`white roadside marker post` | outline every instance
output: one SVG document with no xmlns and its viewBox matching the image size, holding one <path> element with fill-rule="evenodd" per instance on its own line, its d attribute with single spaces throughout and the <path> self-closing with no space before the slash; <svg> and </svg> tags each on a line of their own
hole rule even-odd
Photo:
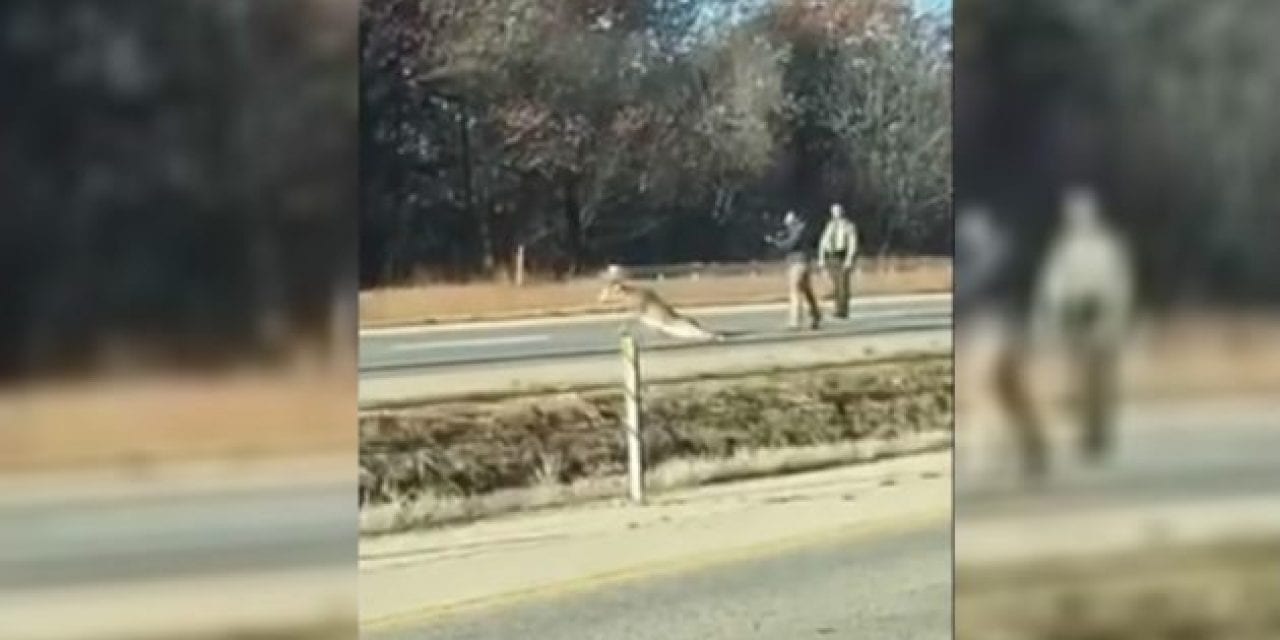
<svg viewBox="0 0 1280 640">
<path fill-rule="evenodd" d="M 515 285 L 523 288 L 525 279 L 525 245 L 522 243 L 518 245 L 515 258 Z"/>
<path fill-rule="evenodd" d="M 628 330 L 621 335 L 621 349 L 623 365 L 624 385 L 625 419 L 624 426 L 626 433 L 627 446 L 629 499 L 634 504 L 643 504 L 645 499 L 644 472 L 644 464 L 641 417 L 641 386 L 638 353 L 635 340 Z"/>
</svg>

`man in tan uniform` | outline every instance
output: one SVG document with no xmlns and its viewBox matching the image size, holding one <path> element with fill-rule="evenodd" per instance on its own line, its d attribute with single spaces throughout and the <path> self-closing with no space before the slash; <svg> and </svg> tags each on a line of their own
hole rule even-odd
<svg viewBox="0 0 1280 640">
<path fill-rule="evenodd" d="M 1028 479 L 1041 482 L 1049 468 L 1049 445 L 1044 422 L 1035 407 L 1029 383 L 1033 347 L 1042 347 L 1068 357 L 1075 389 L 1073 401 L 1082 428 L 1081 451 L 1088 462 L 1099 463 L 1111 453 L 1120 392 L 1119 359 L 1134 318 L 1137 285 L 1131 250 L 1122 234 L 1105 218 L 1097 194 L 1089 187 L 1073 187 L 1066 192 L 1061 203 L 1061 221 L 1043 256 L 1021 325 L 1012 327 L 996 363 L 996 391 L 1022 451 L 1024 469 Z"/>
<path fill-rule="evenodd" d="M 1070 356 L 1075 372 L 1077 410 L 1083 426 L 1082 450 L 1087 460 L 1098 462 L 1110 453 L 1119 393 L 1119 359 L 1133 322 L 1136 286 L 1131 253 L 1125 238 L 1104 216 L 1098 195 L 1090 187 L 1072 187 L 1063 197 L 1061 226 L 1048 251 L 1033 302 L 1032 329 L 1034 338 Z"/>
<path fill-rule="evenodd" d="M 818 268 L 828 270 L 835 296 L 835 304 L 834 317 L 847 319 L 849 311 L 850 287 L 850 277 L 857 250 L 857 234 L 855 225 L 845 217 L 843 207 L 837 203 L 830 206 L 831 216 L 820 238 L 818 249 Z"/>
</svg>

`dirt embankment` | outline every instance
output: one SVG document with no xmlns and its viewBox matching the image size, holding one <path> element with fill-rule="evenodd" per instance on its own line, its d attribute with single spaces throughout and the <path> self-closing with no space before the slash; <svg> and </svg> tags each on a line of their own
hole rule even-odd
<svg viewBox="0 0 1280 640">
<path fill-rule="evenodd" d="M 753 455 L 771 451 L 833 447 L 868 441 L 892 441 L 924 433 L 946 432 L 951 428 L 953 379 L 950 358 L 930 358 L 799 372 L 763 374 L 732 380 L 703 381 L 655 387 L 646 394 L 644 406 L 646 461 L 651 469 L 681 460 L 735 462 L 734 476 L 752 475 Z M 478 403 L 461 403 L 365 414 L 360 419 L 361 498 L 365 506 L 466 499 L 509 490 L 533 488 L 568 489 L 598 480 L 619 477 L 626 472 L 621 397 L 613 391 Z M 759 456 L 757 474 L 789 470 L 806 463 Z M 809 466 L 838 463 L 840 456 L 809 456 Z M 691 483 L 725 479 L 703 473 Z M 418 520 L 441 520 L 439 515 L 421 515 Z"/>
</svg>

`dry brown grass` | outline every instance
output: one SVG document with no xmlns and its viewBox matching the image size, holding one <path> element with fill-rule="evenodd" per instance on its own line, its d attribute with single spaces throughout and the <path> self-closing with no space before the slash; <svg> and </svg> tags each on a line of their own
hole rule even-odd
<svg viewBox="0 0 1280 640">
<path fill-rule="evenodd" d="M 814 471 L 845 465 L 868 463 L 891 458 L 949 449 L 951 445 L 950 432 L 925 432 L 894 438 L 771 449 L 742 450 L 726 458 L 709 457 L 679 458 L 664 461 L 646 473 L 646 488 L 652 494 L 718 483 Z M 433 525 L 463 522 L 517 512 L 558 507 L 619 498 L 626 494 L 626 478 L 622 474 L 580 479 L 568 484 L 544 482 L 534 486 L 471 496 L 427 494 L 404 502 L 375 505 L 361 510 L 360 534 L 370 536 L 401 531 L 425 523 Z"/>
<path fill-rule="evenodd" d="M 618 393 L 596 392 L 530 400 L 522 398 L 493 402 L 443 404 L 416 409 L 375 412 L 361 417 L 361 484 L 371 506 L 389 504 L 378 517 L 382 527 L 401 528 L 596 497 L 626 471 Z M 646 454 L 658 484 L 685 485 L 820 467 L 867 453 L 847 444 L 907 438 L 926 433 L 949 432 L 951 424 L 951 364 L 949 358 L 922 358 L 912 361 L 749 376 L 738 379 L 694 382 L 653 388 L 646 397 Z"/>
<path fill-rule="evenodd" d="M 256 456 L 292 456 L 353 451 L 356 391 L 352 365 L 335 371 L 286 371 L 244 372 L 214 376 L 170 376 L 52 384 L 0 392 L 0 474 L 7 473 L 111 467 L 121 467 L 142 471 L 164 463 L 208 459 L 243 459 Z"/>
<path fill-rule="evenodd" d="M 1170 397 L 1191 394 L 1227 394 L 1280 395 L 1280 318 L 1274 316 L 1213 314 L 1199 313 L 1169 319 L 1152 328 L 1144 339 L 1136 345 L 1134 360 L 1128 369 L 1131 386 L 1150 395 Z"/>
<path fill-rule="evenodd" d="M 1206 398 L 1238 396 L 1280 397 L 1280 319 L 1273 317 L 1232 317 L 1221 314 L 1200 313 L 1183 315 L 1150 322 L 1130 344 L 1123 365 L 1126 398 L 1148 401 L 1187 397 Z M 960 370 L 957 403 L 959 410 L 980 413 L 991 412 L 995 407 L 989 379 L 993 344 L 984 337 L 984 345 L 973 344 L 962 339 L 957 345 L 957 361 Z M 1071 393 L 1069 371 L 1057 357 L 1039 357 L 1033 365 L 1034 385 L 1043 402 L 1061 402 Z"/>
<path fill-rule="evenodd" d="M 957 566 L 955 602 L 955 637 L 959 640 L 985 640 L 993 638 L 1031 640 L 1262 640 L 1280 636 L 1280 546 L 1273 540 L 1242 541 L 1187 548 L 1162 548 L 1076 561 L 1041 562 L 1025 566 L 991 568 Z"/>
<path fill-rule="evenodd" d="M 617 307 L 595 303 L 601 284 L 597 278 L 586 277 L 562 282 L 535 282 L 519 287 L 504 283 L 428 284 L 363 291 L 360 295 L 360 323 L 362 327 L 389 326 L 400 324 L 529 317 L 609 311 Z M 697 279 L 675 278 L 653 283 L 655 289 L 676 306 L 692 306 L 785 301 L 786 292 L 780 267 L 769 265 L 756 274 L 703 276 Z M 900 294 L 950 291 L 951 285 L 951 266 L 949 260 L 914 259 L 906 260 L 864 261 L 855 280 L 855 292 L 860 295 Z M 821 294 L 830 286 L 824 277 L 814 279 Z"/>
</svg>

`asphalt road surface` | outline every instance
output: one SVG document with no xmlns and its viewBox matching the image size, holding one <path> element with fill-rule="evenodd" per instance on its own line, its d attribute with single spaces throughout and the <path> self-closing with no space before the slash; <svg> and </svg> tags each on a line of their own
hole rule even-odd
<svg viewBox="0 0 1280 640">
<path fill-rule="evenodd" d="M 378 640 L 504 640 L 510 638 L 555 638 L 559 640 L 738 640 L 752 638 L 779 640 L 822 638 L 930 640 L 949 639 L 951 619 L 951 539 L 949 527 L 941 526 L 869 541 L 823 544 L 779 555 L 693 573 L 645 580 L 579 595 L 530 602 L 505 609 L 444 619 L 410 630 L 363 635 Z"/>
<path fill-rule="evenodd" d="M 1126 407 L 1120 422 L 1112 458 L 1095 467 L 1081 463 L 1072 431 L 1060 429 L 1054 442 L 1055 464 L 1047 483 L 1034 491 L 991 480 L 990 473 L 970 474 L 964 470 L 974 455 L 992 455 L 990 440 L 980 452 L 969 451 L 970 442 L 964 438 L 965 424 L 958 425 L 956 503 L 957 519 L 1023 509 L 1049 508 L 1058 509 L 1066 505 L 1125 506 L 1271 496 L 1280 498 L 1280 400 L 1225 400 L 1215 401 L 1171 401 L 1162 405 L 1148 404 Z M 1012 450 L 1006 448 L 994 454 L 1012 460 Z"/>
<path fill-rule="evenodd" d="M 394 377 L 419 372 L 478 366 L 490 367 L 506 363 L 610 354 L 617 352 L 619 330 L 624 321 L 615 315 L 516 322 L 499 322 L 361 332 L 359 346 L 359 366 L 361 379 Z M 949 295 L 864 298 L 853 302 L 850 319 L 828 319 L 819 331 L 785 331 L 786 308 L 779 305 L 759 305 L 688 312 L 710 329 L 729 334 L 729 339 L 719 347 L 747 344 L 885 332 L 903 332 L 950 327 L 951 303 Z M 642 347 L 671 347 L 685 344 L 708 346 L 700 343 L 684 343 L 643 330 L 637 333 Z"/>
<path fill-rule="evenodd" d="M 124 584 L 160 579 L 351 565 L 355 559 L 356 533 L 352 482 L 337 481 L 293 486 L 143 495 L 106 500 L 73 496 L 0 505 L 0 592 L 78 586 Z"/>
<path fill-rule="evenodd" d="M 1128 551 L 1173 543 L 1192 544 L 1280 534 L 1280 402 L 1255 400 L 1183 401 L 1125 407 L 1114 457 L 1097 466 L 1082 463 L 1071 438 L 1060 438 L 1055 466 L 1044 485 L 1030 488 L 1017 480 L 1016 464 L 992 474 L 990 468 L 977 472 L 973 466 L 976 445 L 965 442 L 966 423 L 958 425 L 954 515 L 956 563 L 965 568 L 1057 557 L 1075 557 Z M 1017 460 L 1006 446 L 995 456 L 1007 463 Z"/>
</svg>

